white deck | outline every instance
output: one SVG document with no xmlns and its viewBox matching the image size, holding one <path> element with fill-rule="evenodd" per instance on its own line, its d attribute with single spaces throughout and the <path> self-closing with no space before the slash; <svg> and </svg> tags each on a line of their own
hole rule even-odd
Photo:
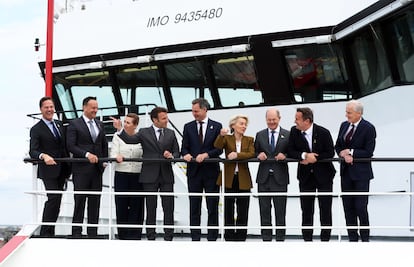
<svg viewBox="0 0 414 267">
<path fill-rule="evenodd" d="M 414 248 L 414 242 L 381 242 L 359 243 L 338 242 L 332 241 L 328 243 L 315 242 L 307 243 L 300 241 L 289 241 L 282 243 L 271 242 L 265 243 L 258 240 L 250 242 L 207 242 L 175 241 L 171 242 L 159 241 L 131 241 L 109 240 L 81 240 L 36 238 L 29 239 L 3 263 L 3 267 L 26 266 L 58 267 L 71 266 L 139 266 L 145 264 L 151 264 L 151 266 L 277 266 L 346 266 L 357 263 L 357 266 L 412 266 L 412 252 Z"/>
</svg>

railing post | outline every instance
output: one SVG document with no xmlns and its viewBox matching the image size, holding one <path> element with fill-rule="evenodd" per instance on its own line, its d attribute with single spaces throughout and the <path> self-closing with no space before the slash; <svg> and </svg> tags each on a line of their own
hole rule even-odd
<svg viewBox="0 0 414 267">
<path fill-rule="evenodd" d="M 38 213 L 38 195 L 36 194 L 32 194 L 32 222 L 34 223 L 38 223 L 39 218 Z M 34 192 L 37 192 L 38 190 L 37 175 L 37 167 L 38 165 L 33 164 L 32 167 L 32 188 Z"/>
<path fill-rule="evenodd" d="M 112 211 L 112 207 L 113 189 L 112 191 L 113 185 L 113 178 L 112 180 L 113 174 L 112 170 L 113 164 L 112 160 L 111 162 L 108 163 L 108 171 L 109 175 L 108 188 L 108 205 L 109 209 L 108 214 L 108 234 L 109 240 L 112 240 L 114 236 L 114 230 L 112 227 L 112 220 L 113 216 Z"/>
</svg>

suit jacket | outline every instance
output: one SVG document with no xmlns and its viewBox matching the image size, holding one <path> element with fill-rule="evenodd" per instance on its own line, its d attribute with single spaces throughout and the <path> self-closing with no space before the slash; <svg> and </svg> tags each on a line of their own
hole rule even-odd
<svg viewBox="0 0 414 267">
<path fill-rule="evenodd" d="M 312 151 L 311 151 L 307 142 L 303 136 L 301 131 L 294 126 L 291 128 L 288 147 L 288 156 L 291 158 L 301 160 L 301 156 L 303 152 L 312 152 L 319 154 L 316 160 L 331 158 L 335 155 L 333 141 L 330 132 L 325 128 L 314 123 L 313 125 L 312 142 Z M 317 163 L 305 165 L 298 163 L 297 177 L 300 182 L 305 182 L 313 172 L 316 179 L 319 183 L 332 183 L 334 177 L 336 172 L 332 162 L 320 163 L 322 162 L 315 162 Z"/>
<path fill-rule="evenodd" d="M 141 143 L 143 151 L 143 158 L 164 159 L 163 153 L 166 149 L 171 152 L 175 158 L 179 158 L 179 148 L 177 140 L 174 131 L 165 127 L 164 132 L 164 138 L 161 144 L 157 139 L 156 134 L 153 127 L 151 126 L 149 127 L 140 129 L 137 134 L 138 138 L 138 142 Z M 174 183 L 174 175 L 172 169 L 171 162 L 144 162 L 142 165 L 141 174 L 139 179 L 141 183 L 153 183 L 157 182 L 158 177 L 162 177 L 162 183 Z"/>
<path fill-rule="evenodd" d="M 256 158 L 262 151 L 266 154 L 268 159 L 273 159 L 277 154 L 282 153 L 287 155 L 288 143 L 290 132 L 280 127 L 280 131 L 278 135 L 278 138 L 274 152 L 272 152 L 272 148 L 270 147 L 268 130 L 267 128 L 260 131 L 256 134 L 255 143 L 255 152 Z M 274 173 L 274 177 L 276 181 L 279 185 L 285 185 L 289 184 L 289 180 L 288 163 L 277 162 L 274 160 L 274 162 L 260 162 L 256 182 L 259 183 L 265 183 L 268 179 L 269 170 L 272 169 Z"/>
<path fill-rule="evenodd" d="M 200 145 L 197 127 L 197 121 L 192 121 L 184 125 L 182 144 L 181 151 L 181 155 L 191 154 L 193 158 L 202 153 L 208 153 L 209 158 L 217 158 L 221 155 L 223 150 L 218 148 L 214 147 L 214 142 L 219 134 L 222 127 L 221 123 L 208 119 L 206 131 L 204 138 L 204 142 Z M 218 177 L 220 169 L 219 167 L 219 163 L 204 163 L 200 164 L 195 162 L 187 163 L 187 176 L 192 179 L 198 175 L 202 175 L 208 177 Z"/>
<path fill-rule="evenodd" d="M 236 147 L 236 141 L 234 135 L 229 135 L 223 136 L 219 135 L 215 141 L 214 146 L 219 149 L 223 149 L 224 147 L 226 158 L 230 152 L 237 152 Z M 255 154 L 254 147 L 254 138 L 249 136 L 243 136 L 241 142 L 241 151 L 237 153 L 237 159 L 240 160 L 246 159 L 253 158 Z M 250 172 L 248 167 L 248 163 L 238 163 L 238 171 L 239 185 L 240 189 L 244 190 L 248 190 L 252 188 L 252 182 Z M 236 163 L 229 162 L 224 164 L 225 185 L 226 188 L 232 188 L 232 185 L 235 172 Z M 221 179 L 217 182 L 221 185 Z"/>
<path fill-rule="evenodd" d="M 372 158 L 376 143 L 376 131 L 374 126 L 369 122 L 363 119 L 362 119 L 355 130 L 355 131 L 350 142 L 349 147 L 346 147 L 345 142 L 345 136 L 348 129 L 350 125 L 350 123 L 346 121 L 341 124 L 335 146 L 335 149 L 338 155 L 344 148 L 353 149 L 353 158 Z M 343 177 L 345 168 L 347 168 L 347 174 L 351 180 L 368 180 L 373 178 L 373 174 L 371 162 L 355 162 L 351 165 L 341 161 L 340 169 L 340 173 Z"/>
<path fill-rule="evenodd" d="M 56 139 L 51 131 L 44 121 L 41 120 L 33 126 L 30 131 L 30 149 L 29 153 L 32 158 L 39 159 L 40 154 L 45 153 L 55 158 L 62 158 L 69 157 L 69 154 L 66 148 L 66 133 L 62 123 L 55 120 L 56 125 L 61 137 L 60 139 Z M 69 163 L 61 163 L 57 162 L 57 165 L 47 165 L 42 162 L 38 164 L 38 177 L 44 179 L 52 178 L 56 178 L 62 175 L 66 178 L 70 177 L 71 172 L 71 168 Z"/>
<path fill-rule="evenodd" d="M 94 143 L 90 133 L 89 128 L 82 116 L 81 117 L 71 121 L 68 127 L 67 132 L 67 144 L 68 150 L 72 153 L 74 158 L 85 158 L 86 153 L 89 152 L 96 155 L 99 158 L 108 157 L 108 143 L 105 135 L 103 123 L 99 120 L 95 119 L 96 124 L 99 129 L 99 133 Z M 77 162 L 72 164 L 74 173 L 84 173 L 98 170 L 99 172 L 103 173 L 104 169 L 103 163 L 101 161 L 96 164 L 92 164 L 88 162 Z"/>
</svg>

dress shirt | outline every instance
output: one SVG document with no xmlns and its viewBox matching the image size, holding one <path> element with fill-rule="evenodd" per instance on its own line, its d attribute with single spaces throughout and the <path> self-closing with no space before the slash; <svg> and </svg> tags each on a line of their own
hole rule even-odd
<svg viewBox="0 0 414 267">
<path fill-rule="evenodd" d="M 310 151 L 312 151 L 312 145 L 313 129 L 313 124 L 305 131 L 301 132 L 301 134 L 306 133 L 304 136 L 308 144 Z M 305 159 L 306 157 L 306 152 L 303 152 L 302 155 L 302 159 Z"/>
<path fill-rule="evenodd" d="M 207 126 L 208 122 L 208 118 L 206 117 L 203 121 L 202 119 L 203 124 L 201 125 L 203 125 L 202 129 L 203 135 L 203 140 L 204 142 Z M 197 132 L 198 134 L 200 128 L 200 124 L 199 122 L 201 121 L 196 121 L 197 123 Z"/>
<path fill-rule="evenodd" d="M 91 131 L 90 126 L 91 125 L 93 126 L 95 131 L 97 137 L 99 135 L 100 131 L 97 125 L 96 124 L 95 120 L 93 118 L 92 120 L 88 118 L 84 115 L 82 116 L 88 127 L 89 131 Z M 89 121 L 92 121 L 92 124 L 89 123 Z"/>
<path fill-rule="evenodd" d="M 275 145 L 275 147 L 277 143 L 280 130 L 280 126 L 277 127 L 277 128 L 273 130 L 269 128 L 268 129 L 269 145 L 271 142 L 272 131 L 276 131 L 274 133 L 274 137 Z"/>
</svg>

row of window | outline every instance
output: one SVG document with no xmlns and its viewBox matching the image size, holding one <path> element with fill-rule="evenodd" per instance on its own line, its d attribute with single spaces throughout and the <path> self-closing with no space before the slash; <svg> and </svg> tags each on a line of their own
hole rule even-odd
<svg viewBox="0 0 414 267">
<path fill-rule="evenodd" d="M 286 70 L 285 73 L 270 72 L 274 77 L 288 74 L 287 78 L 290 88 L 267 88 L 262 86 L 263 74 L 259 72 L 252 52 L 242 53 L 235 55 L 216 55 L 171 62 L 156 62 L 146 65 L 133 66 L 129 65 L 105 70 L 94 70 L 55 74 L 55 87 L 63 110 L 80 110 L 82 99 L 89 95 L 97 96 L 101 107 L 114 107 L 122 105 L 134 105 L 153 104 L 167 107 L 173 111 L 182 111 L 191 109 L 191 99 L 202 96 L 209 100 L 213 108 L 220 108 L 267 104 L 265 90 L 288 90 L 293 103 L 306 103 L 338 100 L 366 95 L 398 84 L 414 82 L 414 12 L 409 10 L 381 24 L 372 24 L 352 36 L 332 44 L 318 44 L 285 48 L 272 48 L 281 50 Z M 105 109 L 103 115 L 119 114 L 116 108 Z M 67 120 L 77 116 L 74 112 L 65 112 Z"/>
</svg>

